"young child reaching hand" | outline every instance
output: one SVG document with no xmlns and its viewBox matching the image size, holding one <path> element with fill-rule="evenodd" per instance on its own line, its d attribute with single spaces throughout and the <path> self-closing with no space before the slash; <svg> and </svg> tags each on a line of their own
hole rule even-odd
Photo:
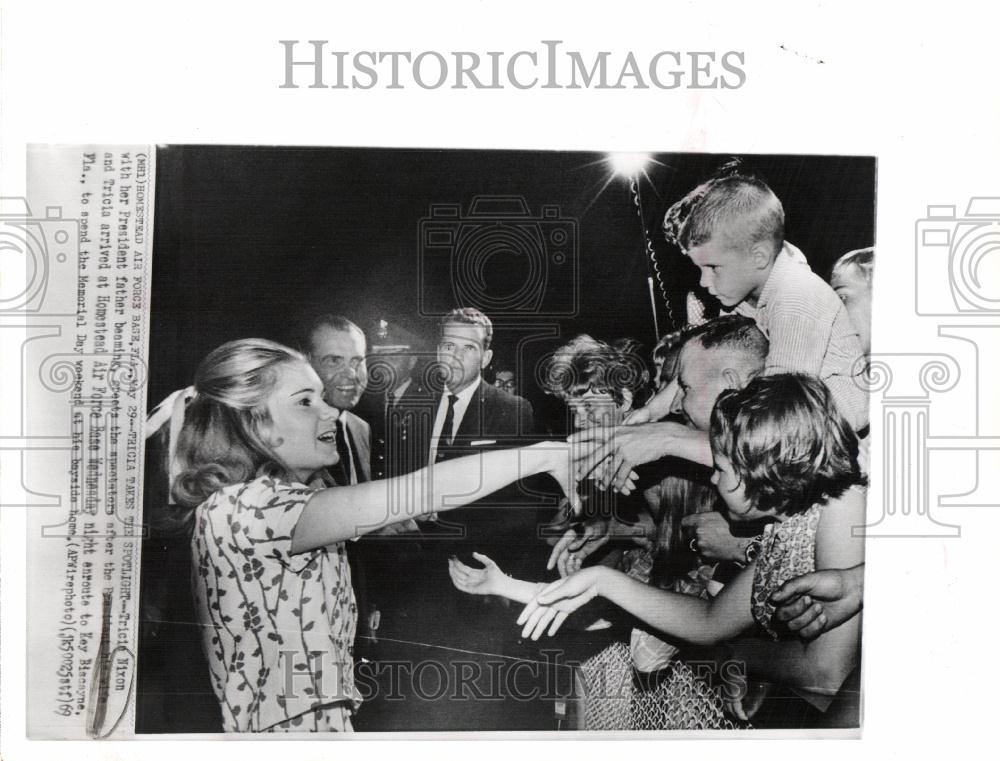
<svg viewBox="0 0 1000 761">
<path fill-rule="evenodd" d="M 476 595 L 496 595 L 525 605 L 547 586 L 547 582 L 532 582 L 516 579 L 503 572 L 490 557 L 474 551 L 473 558 L 483 564 L 484 568 L 478 569 L 470 566 L 453 557 L 449 559 L 449 573 L 456 588 L 465 593 Z M 598 618 L 587 630 L 605 628 L 611 624 Z M 555 611 L 552 618 L 561 625 L 569 613 Z"/>
<path fill-rule="evenodd" d="M 742 391 L 726 391 L 716 403 L 711 420 L 711 442 L 715 465 L 713 477 L 731 522 L 774 518 L 764 532 L 757 557 L 711 601 L 673 593 L 638 583 L 608 568 L 590 567 L 546 586 L 526 607 L 518 621 L 535 640 L 547 627 L 552 635 L 565 616 L 599 595 L 668 635 L 698 645 L 717 645 L 759 627 L 778 640 L 771 594 L 790 578 L 826 568 L 852 568 L 863 562 L 863 538 L 853 536 L 852 527 L 864 524 L 865 495 L 858 487 L 865 482 L 857 463 L 857 438 L 848 422 L 837 410 L 828 387 L 816 378 L 786 373 L 756 378 Z M 860 613 L 810 642 L 787 639 L 760 672 L 797 689 L 810 703 L 823 710 L 856 665 L 859 651 Z"/>
<path fill-rule="evenodd" d="M 474 551 L 473 557 L 485 567 L 481 569 L 474 568 L 463 563 L 454 557 L 449 559 L 449 573 L 456 588 L 469 594 L 482 595 L 496 595 L 524 604 L 528 603 L 540 590 L 546 586 L 545 582 L 534 583 L 513 578 L 504 573 L 490 557 Z"/>
</svg>

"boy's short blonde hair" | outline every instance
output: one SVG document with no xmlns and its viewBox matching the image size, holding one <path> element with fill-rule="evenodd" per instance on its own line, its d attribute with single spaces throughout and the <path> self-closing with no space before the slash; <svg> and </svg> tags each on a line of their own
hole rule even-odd
<svg viewBox="0 0 1000 761">
<path fill-rule="evenodd" d="M 764 182 L 754 177 L 742 174 L 728 174 L 713 178 L 694 189 L 669 209 L 664 217 L 664 232 L 667 239 L 685 252 L 706 242 L 722 227 L 734 228 L 739 225 L 740 247 L 746 251 L 758 243 L 765 242 L 771 246 L 772 256 L 777 256 L 784 243 L 784 211 L 780 200 Z"/>
</svg>

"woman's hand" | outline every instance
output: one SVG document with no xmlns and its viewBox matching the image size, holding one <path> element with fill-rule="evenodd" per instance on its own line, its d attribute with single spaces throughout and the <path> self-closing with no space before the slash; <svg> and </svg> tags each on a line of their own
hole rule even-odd
<svg viewBox="0 0 1000 761">
<path fill-rule="evenodd" d="M 473 557 L 485 566 L 481 569 L 472 568 L 453 557 L 449 559 L 449 573 L 454 584 L 459 590 L 470 594 L 483 595 L 503 595 L 505 591 L 504 586 L 510 579 L 488 556 L 474 552 Z"/>
<path fill-rule="evenodd" d="M 637 466 L 657 460 L 671 453 L 672 435 L 685 428 L 679 424 L 668 422 L 614 427 L 597 427 L 583 430 L 570 437 L 579 475 L 595 478 L 602 488 L 613 488 L 617 491 L 626 494 L 633 490 L 636 478 L 633 471 Z"/>
</svg>

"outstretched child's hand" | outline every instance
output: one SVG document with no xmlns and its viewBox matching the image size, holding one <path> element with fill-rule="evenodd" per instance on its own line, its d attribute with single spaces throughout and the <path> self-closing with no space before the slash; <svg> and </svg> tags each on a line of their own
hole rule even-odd
<svg viewBox="0 0 1000 761">
<path fill-rule="evenodd" d="M 608 569 L 599 566 L 584 569 L 549 584 L 530 601 L 518 618 L 517 623 L 523 626 L 522 637 L 537 640 L 551 621 L 548 635 L 553 635 L 568 615 L 600 594 L 599 583 Z"/>
<path fill-rule="evenodd" d="M 506 591 L 506 585 L 510 580 L 495 563 L 487 556 L 474 552 L 473 557 L 484 565 L 482 569 L 472 568 L 453 557 L 449 559 L 449 573 L 454 584 L 459 590 L 470 594 L 485 595 L 504 595 Z"/>
</svg>

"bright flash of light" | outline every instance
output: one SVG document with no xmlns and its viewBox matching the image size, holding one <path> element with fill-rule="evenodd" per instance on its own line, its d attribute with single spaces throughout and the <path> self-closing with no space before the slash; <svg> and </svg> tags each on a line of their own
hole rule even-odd
<svg viewBox="0 0 1000 761">
<path fill-rule="evenodd" d="M 637 176 L 644 173 L 645 168 L 652 158 L 646 153 L 619 152 L 609 154 L 607 160 L 613 171 L 617 176 L 629 178 Z"/>
<path fill-rule="evenodd" d="M 584 165 L 580 168 L 599 166 L 607 171 L 598 183 L 599 187 L 595 187 L 593 196 L 587 204 L 583 213 L 587 212 L 610 185 L 618 178 L 637 183 L 644 179 L 651 184 L 651 180 L 647 170 L 650 165 L 671 168 L 649 154 L 637 153 L 610 153 L 597 160 Z M 659 196 L 653 185 L 651 190 Z"/>
</svg>

